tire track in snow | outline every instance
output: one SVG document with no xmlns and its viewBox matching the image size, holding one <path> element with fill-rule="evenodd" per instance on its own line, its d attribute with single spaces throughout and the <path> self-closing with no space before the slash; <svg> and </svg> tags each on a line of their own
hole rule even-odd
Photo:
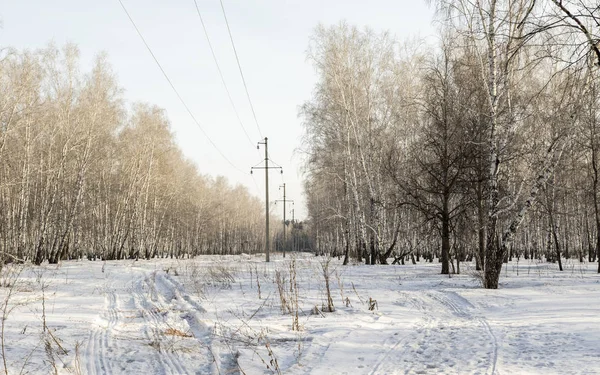
<svg viewBox="0 0 600 375">
<path fill-rule="evenodd" d="M 97 326 L 91 330 L 86 351 L 87 359 L 87 363 L 86 367 L 89 374 L 93 375 L 100 374 L 113 374 L 112 366 L 109 362 L 107 352 L 109 351 L 110 339 L 114 327 L 118 324 L 120 316 L 119 309 L 118 298 L 113 288 L 105 295 L 105 302 L 106 308 L 100 316 L 102 319 L 107 321 L 107 327 Z"/>
<path fill-rule="evenodd" d="M 484 327 L 485 327 L 493 341 L 493 355 L 492 366 L 491 375 L 493 375 L 497 373 L 497 369 L 498 349 L 498 341 L 489 324 L 484 318 L 478 318 L 478 319 Z"/>
<path fill-rule="evenodd" d="M 173 279 L 168 273 L 161 272 L 156 274 L 155 280 L 160 289 L 165 297 L 170 301 L 174 299 L 180 304 L 184 312 L 179 316 L 188 323 L 193 336 L 203 348 L 207 350 L 207 354 L 213 359 L 211 372 L 215 374 L 227 373 L 228 374 L 235 374 L 239 373 L 236 356 L 232 353 L 222 354 L 215 342 L 213 331 L 207 324 L 203 322 L 199 314 L 207 312 L 200 304 L 195 301 L 186 293 L 185 289 L 178 281 Z M 164 294 L 166 291 L 169 295 Z"/>
<path fill-rule="evenodd" d="M 416 352 L 420 355 L 423 353 L 423 348 L 430 342 L 432 330 L 438 325 L 437 319 L 432 315 L 426 312 L 425 313 L 425 317 L 424 324 L 416 330 L 414 335 L 416 339 L 418 348 Z M 411 374 L 411 371 L 415 368 L 416 361 L 413 360 L 409 362 L 411 364 L 405 369 L 405 374 Z M 409 350 L 412 349 L 410 346 L 405 346 L 400 355 L 401 358 L 407 358 Z"/>
<path fill-rule="evenodd" d="M 168 340 L 162 328 L 166 325 L 165 316 L 169 310 L 159 308 L 151 299 L 158 297 L 154 293 L 158 294 L 147 276 L 143 275 L 142 279 L 137 281 L 133 290 L 134 295 L 133 298 L 134 306 L 139 310 L 144 321 L 144 332 L 151 345 L 156 349 L 156 358 L 162 366 L 165 374 L 184 374 L 188 372 L 178 355 L 177 355 L 167 348 L 163 348 L 161 344 Z M 148 296 L 149 292 L 150 298 Z"/>
<path fill-rule="evenodd" d="M 161 272 L 157 274 L 156 280 L 160 281 L 165 287 L 172 295 L 169 299 L 175 298 L 185 303 L 190 310 L 196 310 L 194 311 L 205 313 L 206 311 L 200 304 L 193 300 L 185 290 L 185 289 L 178 281 L 173 279 L 169 274 Z"/>
<path fill-rule="evenodd" d="M 498 341 L 490 326 L 488 321 L 484 317 L 474 316 L 468 311 L 475 308 L 469 301 L 455 292 L 451 291 L 436 291 L 427 293 L 428 296 L 439 303 L 449 308 L 454 315 L 462 319 L 475 320 L 484 328 L 491 340 L 492 348 L 489 361 L 489 367 L 491 375 L 497 374 L 498 345 Z"/>
<path fill-rule="evenodd" d="M 317 366 L 323 363 L 326 355 L 331 348 L 332 344 L 347 342 L 350 335 L 354 330 L 349 328 L 343 334 L 335 335 L 332 337 L 329 336 L 331 332 L 320 329 L 319 332 L 313 331 L 312 334 L 319 337 L 320 341 L 327 337 L 329 341 L 316 347 L 315 340 L 311 340 L 309 345 L 304 349 L 306 353 L 310 353 L 310 357 L 304 357 L 309 358 L 303 368 L 304 369 L 303 373 L 309 374 L 316 370 Z M 297 362 L 290 367 L 298 367 Z"/>
<path fill-rule="evenodd" d="M 370 372 L 369 375 L 373 375 L 377 374 L 381 367 L 393 352 L 397 350 L 400 345 L 405 344 L 412 338 L 417 339 L 421 339 L 420 341 L 428 337 L 430 330 L 433 326 L 434 320 L 432 316 L 428 314 L 423 301 L 410 295 L 403 293 L 414 307 L 416 308 L 416 312 L 423 316 L 422 320 L 418 322 L 412 327 L 410 332 L 397 340 L 385 353 L 380 356 Z M 405 346 L 399 356 L 402 359 L 408 351 L 409 347 Z M 412 365 L 406 372 L 407 374 L 412 369 Z"/>
<path fill-rule="evenodd" d="M 454 292 L 444 291 L 431 291 L 427 293 L 427 297 L 428 296 L 439 303 L 449 308 L 454 315 L 461 318 L 471 318 L 471 314 L 466 310 L 474 308 L 472 304 L 468 301 Z"/>
</svg>

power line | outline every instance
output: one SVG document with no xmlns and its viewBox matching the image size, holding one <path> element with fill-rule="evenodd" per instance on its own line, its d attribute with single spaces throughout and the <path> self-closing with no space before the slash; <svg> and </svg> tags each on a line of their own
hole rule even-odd
<svg viewBox="0 0 600 375">
<path fill-rule="evenodd" d="M 253 117 L 261 138 L 263 137 L 256 115 L 250 96 L 244 76 L 237 52 L 235 45 L 229 25 L 225 10 L 224 5 L 222 0 L 220 0 L 221 7 L 226 24 L 230 39 L 236 59 L 240 74 L 242 79 L 246 94 L 248 100 L 252 111 Z"/>
<path fill-rule="evenodd" d="M 282 166 L 275 162 L 271 159 L 269 158 L 270 161 L 277 166 L 277 167 L 282 168 Z"/>
<path fill-rule="evenodd" d="M 144 44 L 167 81 L 172 89 L 175 93 L 178 98 L 183 105 L 190 116 L 206 138 L 217 152 L 221 155 L 221 157 L 229 163 L 233 168 L 242 173 L 247 174 L 232 163 L 223 153 L 216 145 L 203 128 L 181 96 L 170 79 L 155 55 L 148 44 L 121 0 L 118 0 L 130 21 Z"/>
<path fill-rule="evenodd" d="M 194 0 L 195 5 L 197 12 L 199 18 L 209 47 L 223 85 L 227 94 L 229 101 L 241 127 L 246 137 L 254 148 L 254 143 L 251 139 L 246 130 L 234 103 L 229 90 L 226 83 L 221 69 L 213 47 L 208 33 L 200 11 L 196 0 Z"/>
<path fill-rule="evenodd" d="M 258 193 L 259 197 L 261 193 L 259 187 L 253 174 L 251 174 L 255 187 L 257 191 L 257 195 Z"/>
</svg>

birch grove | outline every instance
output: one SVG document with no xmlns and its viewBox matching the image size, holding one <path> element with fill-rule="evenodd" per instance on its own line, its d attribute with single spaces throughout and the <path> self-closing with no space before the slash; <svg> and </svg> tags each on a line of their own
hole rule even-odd
<svg viewBox="0 0 600 375">
<path fill-rule="evenodd" d="M 440 258 L 442 273 L 458 272 L 461 261 L 475 260 L 485 288 L 497 288 L 503 263 L 512 257 L 543 258 L 556 263 L 561 270 L 564 257 L 594 262 L 600 259 L 600 233 L 598 183 L 599 66 L 600 14 L 591 2 L 486 0 L 473 2 L 448 0 L 436 2 L 441 25 L 438 45 L 410 48 L 413 43 L 396 41 L 387 34 L 343 24 L 316 28 L 308 55 L 319 75 L 314 95 L 301 109 L 305 130 L 307 193 L 315 240 L 319 248 L 372 264 L 385 263 L 390 255 L 402 262 L 409 257 Z"/>
<path fill-rule="evenodd" d="M 123 101 L 120 88 L 105 57 L 100 54 L 90 72 L 80 72 L 77 47 L 68 45 L 63 48 L 53 46 L 37 51 L 1 50 L 0 62 L 0 259 L 4 261 L 30 260 L 37 264 L 77 258 L 112 259 L 192 256 L 199 254 L 226 254 L 260 251 L 263 245 L 264 221 L 262 217 L 262 202 L 241 186 L 232 186 L 224 179 L 203 176 L 194 164 L 185 158 L 177 146 L 167 118 L 160 108 L 145 104 L 129 105 Z"/>
</svg>

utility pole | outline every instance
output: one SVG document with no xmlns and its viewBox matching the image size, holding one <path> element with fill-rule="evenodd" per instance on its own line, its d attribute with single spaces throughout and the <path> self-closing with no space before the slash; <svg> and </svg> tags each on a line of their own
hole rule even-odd
<svg viewBox="0 0 600 375">
<path fill-rule="evenodd" d="M 292 251 L 296 251 L 296 236 L 294 236 L 295 230 L 294 232 L 295 226 L 295 210 L 293 207 L 291 211 L 292 213 Z"/>
<path fill-rule="evenodd" d="M 283 247 L 282 245 L 283 252 L 283 256 L 285 259 L 285 254 L 286 234 L 286 202 L 295 202 L 292 200 L 286 200 L 286 185 L 284 182 L 283 185 L 280 185 L 280 189 L 283 188 L 283 200 L 276 200 L 276 202 L 281 201 L 283 201 Z"/>
<path fill-rule="evenodd" d="M 263 167 L 258 167 L 256 166 L 251 168 L 251 174 L 254 169 L 265 169 L 265 222 L 266 226 L 265 237 L 265 242 L 266 262 L 270 262 L 270 247 L 269 224 L 269 196 L 268 173 L 269 169 L 280 169 L 283 174 L 283 171 L 281 167 L 269 167 L 268 146 L 268 138 L 264 137 L 264 142 L 258 142 L 257 149 L 260 149 L 260 145 L 263 144 L 265 147 L 265 160 L 264 158 L 265 166 Z"/>
</svg>

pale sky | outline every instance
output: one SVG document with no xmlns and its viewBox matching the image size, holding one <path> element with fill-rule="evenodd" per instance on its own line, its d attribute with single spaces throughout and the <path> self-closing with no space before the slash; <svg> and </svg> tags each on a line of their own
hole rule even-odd
<svg viewBox="0 0 600 375">
<path fill-rule="evenodd" d="M 196 163 L 202 174 L 226 176 L 231 184 L 243 184 L 253 193 L 264 199 L 264 171 L 256 171 L 253 176 L 249 174 L 250 167 L 260 163 L 264 156 L 264 150 L 257 151 L 255 145 L 261 138 L 252 116 L 229 39 L 219 0 L 198 0 L 198 4 L 230 92 L 252 143 L 246 138 L 233 111 L 211 55 L 193 0 L 156 1 L 152 0 L 122 0 L 125 6 L 171 80 L 206 132 L 236 168 L 223 159 L 197 127 L 171 88 L 139 37 L 117 0 L 90 1 L 82 0 L 0 0 L 0 46 L 27 49 L 41 48 L 52 42 L 59 46 L 69 42 L 75 43 L 81 50 L 81 70 L 88 71 L 96 55 L 102 51 L 106 52 L 128 103 L 147 102 L 165 109 L 179 144 L 185 155 Z M 288 199 L 295 199 L 296 219 L 303 219 L 306 214 L 302 189 L 301 158 L 297 151 L 303 131 L 297 108 L 310 98 L 316 81 L 314 69 L 306 58 L 309 39 L 317 24 L 332 25 L 344 20 L 350 24 L 370 27 L 376 31 L 388 30 L 400 39 L 431 36 L 435 31 L 431 23 L 433 10 L 424 0 L 372 0 L 368 1 L 286 0 L 243 1 L 223 0 L 228 19 L 249 91 L 263 136 L 269 137 L 269 157 L 284 168 L 283 177 L 276 171 L 270 175 L 270 200 L 282 199 L 278 186 L 286 182 Z M 274 212 L 280 213 L 282 207 L 279 202 Z"/>
</svg>

